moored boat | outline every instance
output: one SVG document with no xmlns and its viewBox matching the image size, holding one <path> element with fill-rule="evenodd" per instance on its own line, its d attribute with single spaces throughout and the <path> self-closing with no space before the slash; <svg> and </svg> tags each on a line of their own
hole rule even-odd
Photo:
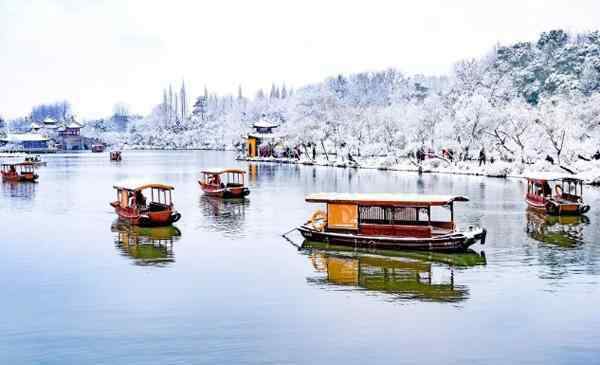
<svg viewBox="0 0 600 365">
<path fill-rule="evenodd" d="M 172 192 L 175 188 L 169 185 L 152 183 L 137 184 L 133 183 L 128 183 L 114 186 L 117 192 L 117 200 L 110 203 L 110 204 L 121 219 L 135 225 L 149 227 L 170 225 L 180 219 L 181 214 L 174 209 L 174 205 L 172 201 Z"/>
<path fill-rule="evenodd" d="M 318 193 L 307 196 L 305 200 L 312 203 L 325 203 L 327 207 L 326 211 L 319 210 L 314 213 L 309 221 L 297 229 L 308 240 L 357 247 L 388 249 L 441 251 L 448 252 L 465 250 L 477 241 L 485 242 L 486 229 L 471 226 L 466 229 L 458 229 L 454 221 L 454 203 L 468 201 L 467 197 L 448 195 L 385 194 L 371 194 Z M 448 220 L 432 220 L 432 210 L 436 217 L 447 207 L 451 215 Z"/>
<path fill-rule="evenodd" d="M 33 182 L 37 180 L 39 176 L 35 171 L 35 165 L 31 162 L 23 162 L 14 164 L 8 163 L 1 165 L 1 169 L 2 181 Z"/>
<path fill-rule="evenodd" d="M 106 147 L 102 144 L 95 144 L 91 146 L 91 151 L 95 153 L 99 153 L 104 152 L 105 148 Z"/>
<path fill-rule="evenodd" d="M 122 159 L 121 151 L 111 151 L 110 154 L 110 160 L 113 161 L 121 161 Z"/>
<path fill-rule="evenodd" d="M 205 194 L 209 196 L 224 198 L 238 198 L 246 196 L 251 192 L 245 185 L 245 171 L 240 169 L 231 168 L 229 169 L 214 169 L 201 171 L 202 175 L 201 179 L 198 182 Z"/>
<path fill-rule="evenodd" d="M 590 206 L 585 204 L 582 197 L 583 193 L 583 180 L 571 175 L 552 174 L 540 175 L 527 176 L 528 189 L 526 195 L 526 202 L 530 208 L 552 215 L 577 215 L 584 214 L 590 210 Z"/>
</svg>

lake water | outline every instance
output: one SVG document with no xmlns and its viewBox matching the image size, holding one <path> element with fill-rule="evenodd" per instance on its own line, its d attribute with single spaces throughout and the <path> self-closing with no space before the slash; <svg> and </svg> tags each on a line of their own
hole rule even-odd
<svg viewBox="0 0 600 365">
<path fill-rule="evenodd" d="M 527 212 L 523 197 L 526 185 L 523 181 L 466 176 L 433 175 L 274 164 L 250 164 L 235 161 L 233 153 L 197 151 L 153 152 L 124 152 L 122 163 L 109 162 L 107 154 L 80 154 L 44 156 L 49 165 L 41 168 L 37 184 L 2 184 L 0 196 L 1 247 L 0 266 L 0 364 L 324 364 L 474 363 L 481 364 L 588 364 L 600 362 L 600 191 L 586 186 L 585 196 L 592 208 L 586 219 L 552 220 Z M 470 202 L 457 205 L 457 221 L 463 224 L 483 224 L 488 230 L 486 245 L 473 245 L 474 253 L 455 255 L 365 253 L 317 244 L 299 249 L 280 235 L 306 220 L 317 207 L 303 201 L 304 194 L 321 191 L 454 193 L 470 196 Z M 174 201 L 182 216 L 175 229 L 135 230 L 117 223 L 109 202 L 115 198 L 113 183 L 132 178 L 174 184 Z M 235 165 L 248 170 L 251 193 L 246 201 L 224 202 L 203 197 L 197 183 L 200 168 Z M 289 236 L 295 244 L 303 243 L 299 234 Z"/>
</svg>

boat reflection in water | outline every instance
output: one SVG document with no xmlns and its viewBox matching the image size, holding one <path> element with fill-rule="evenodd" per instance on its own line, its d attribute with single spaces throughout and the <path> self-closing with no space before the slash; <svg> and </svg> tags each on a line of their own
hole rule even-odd
<svg viewBox="0 0 600 365">
<path fill-rule="evenodd" d="M 180 239 L 181 233 L 178 228 L 174 226 L 150 227 L 143 227 L 135 226 L 123 221 L 117 220 L 111 225 L 111 231 L 117 234 L 115 237 L 115 244 L 122 254 L 133 259 L 136 265 L 149 266 L 165 266 L 175 261 L 173 251 L 173 243 Z"/>
<path fill-rule="evenodd" d="M 454 275 L 454 268 L 463 268 L 486 264 L 484 252 L 480 255 L 471 250 L 460 254 L 446 254 L 426 252 L 375 250 L 362 250 L 313 242 L 305 241 L 300 248 L 308 255 L 316 271 L 326 275 L 320 277 L 308 278 L 309 283 L 319 285 L 349 286 L 368 291 L 388 295 L 391 300 L 413 300 L 443 302 L 457 302 L 467 299 L 469 294 L 468 289 L 463 285 L 456 285 Z"/>
<path fill-rule="evenodd" d="M 34 197 L 37 185 L 36 183 L 27 182 L 23 183 L 12 181 L 1 181 L 2 191 L 2 195 L 7 198 L 15 198 L 30 199 Z"/>
<path fill-rule="evenodd" d="M 229 199 L 225 199 L 202 195 L 200 198 L 200 207 L 204 217 L 206 218 L 206 229 L 222 232 L 228 235 L 244 235 L 243 223 L 244 223 L 246 209 L 249 204 L 249 200 L 244 198 Z"/>
<path fill-rule="evenodd" d="M 585 227 L 590 223 L 589 218 L 583 215 L 575 216 L 552 216 L 530 210 L 527 210 L 527 225 L 526 232 L 532 238 L 537 241 L 562 247 L 574 247 L 583 242 L 583 235 Z"/>
</svg>

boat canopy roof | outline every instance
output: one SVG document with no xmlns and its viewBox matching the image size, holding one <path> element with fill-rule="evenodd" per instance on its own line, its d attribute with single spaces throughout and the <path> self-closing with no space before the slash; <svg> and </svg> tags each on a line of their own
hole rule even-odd
<svg viewBox="0 0 600 365">
<path fill-rule="evenodd" d="M 113 186 L 117 190 L 137 191 L 141 191 L 150 188 L 154 188 L 162 190 L 174 190 L 174 187 L 169 185 L 157 183 L 140 182 L 130 181 L 128 182 L 123 182 Z"/>
<path fill-rule="evenodd" d="M 467 197 L 455 195 L 436 195 L 414 194 L 392 193 L 360 193 L 356 194 L 350 193 L 314 193 L 306 196 L 305 200 L 308 202 L 321 203 L 342 203 L 353 204 L 376 205 L 411 206 L 440 206 L 447 205 L 456 201 L 464 202 L 469 200 Z"/>
<path fill-rule="evenodd" d="M 576 175 L 574 175 L 559 173 L 545 172 L 547 173 L 537 173 L 524 176 L 529 180 L 538 181 L 563 181 L 561 180 L 570 181 L 583 181 L 583 179 Z"/>
<path fill-rule="evenodd" d="M 244 174 L 247 172 L 243 170 L 236 168 L 214 168 L 210 169 L 202 170 L 201 173 L 209 174 L 214 175 L 218 175 L 226 173 L 237 173 Z"/>
<path fill-rule="evenodd" d="M 2 166 L 34 166 L 34 163 L 30 161 L 23 161 L 25 162 L 13 163 L 3 163 Z"/>
</svg>

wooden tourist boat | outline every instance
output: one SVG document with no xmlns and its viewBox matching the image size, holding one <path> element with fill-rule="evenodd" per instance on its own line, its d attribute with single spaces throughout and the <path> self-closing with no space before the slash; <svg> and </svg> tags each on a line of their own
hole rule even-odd
<svg viewBox="0 0 600 365">
<path fill-rule="evenodd" d="M 151 183 L 149 184 L 134 184 L 131 183 L 113 186 L 117 191 L 117 200 L 110 203 L 119 217 L 119 218 L 132 224 L 146 227 L 163 226 L 169 225 L 179 220 L 181 216 L 174 208 L 172 201 L 172 191 L 174 187 L 168 185 Z M 147 200 L 149 196 L 149 203 Z"/>
<path fill-rule="evenodd" d="M 591 206 L 584 204 L 582 197 L 583 193 L 583 181 L 576 177 L 568 175 L 554 174 L 547 175 L 529 176 L 527 179 L 528 183 L 528 187 L 526 195 L 526 201 L 530 208 L 552 215 L 578 215 L 583 214 L 589 211 Z"/>
<path fill-rule="evenodd" d="M 204 193 L 209 196 L 224 198 L 240 198 L 246 196 L 250 193 L 249 189 L 244 185 L 244 176 L 246 172 L 240 169 L 230 168 L 232 169 L 218 169 L 201 171 L 203 177 L 198 181 Z"/>
<path fill-rule="evenodd" d="M 24 182 L 33 182 L 37 180 L 39 176 L 35 171 L 35 165 L 30 162 L 23 162 L 19 163 L 10 164 L 10 163 L 1 165 L 1 173 L 3 181 Z"/>
<path fill-rule="evenodd" d="M 121 151 L 111 151 L 110 154 L 110 160 L 113 161 L 121 161 L 122 159 Z"/>
<path fill-rule="evenodd" d="M 95 144 L 91 146 L 91 151 L 95 153 L 100 153 L 105 151 L 105 146 L 102 144 Z"/>
<path fill-rule="evenodd" d="M 458 230 L 454 222 L 454 203 L 468 201 L 467 197 L 447 195 L 381 194 L 318 193 L 307 196 L 305 200 L 312 203 L 324 203 L 328 206 L 326 211 L 317 210 L 308 222 L 298 228 L 306 240 L 358 247 L 388 249 L 443 251 L 448 252 L 465 250 L 477 241 L 485 242 L 486 230 L 479 227 L 470 227 L 465 230 Z M 432 220 L 432 212 L 437 217 L 444 208 L 448 208 L 450 215 L 449 220 Z"/>
</svg>

